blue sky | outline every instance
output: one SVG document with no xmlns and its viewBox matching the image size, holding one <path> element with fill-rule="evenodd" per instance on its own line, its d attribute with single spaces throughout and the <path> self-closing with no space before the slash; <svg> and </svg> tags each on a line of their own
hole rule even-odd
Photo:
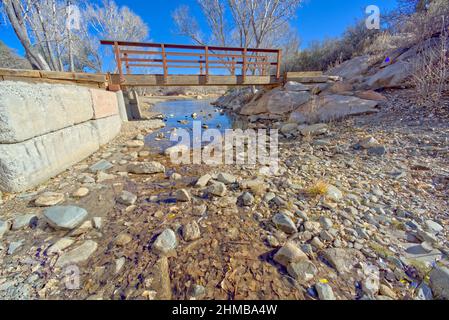
<svg viewBox="0 0 449 320">
<path fill-rule="evenodd" d="M 296 20 L 292 22 L 292 26 L 298 29 L 301 39 L 301 44 L 304 49 L 313 41 L 317 41 L 341 35 L 346 28 L 357 20 L 365 16 L 365 8 L 369 5 L 375 5 L 379 6 L 381 10 L 381 14 L 386 12 L 396 6 L 396 0 L 306 0 L 298 11 Z M 115 0 L 120 5 L 125 5 L 129 7 L 143 18 L 150 27 L 150 39 L 155 42 L 176 43 L 189 43 L 189 39 L 174 34 L 174 26 L 171 18 L 171 14 L 175 8 L 183 4 L 191 5 L 192 13 L 204 27 L 204 22 L 201 18 L 201 14 L 195 0 Z M 0 28 L 0 39 L 19 53 L 23 53 L 23 49 L 17 39 L 12 29 L 2 25 Z"/>
</svg>

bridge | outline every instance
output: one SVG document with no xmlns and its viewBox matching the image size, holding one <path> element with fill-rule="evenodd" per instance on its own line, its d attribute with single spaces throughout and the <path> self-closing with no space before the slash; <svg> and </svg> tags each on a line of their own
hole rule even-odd
<svg viewBox="0 0 449 320">
<path fill-rule="evenodd" d="M 112 46 L 117 66 L 118 74 L 112 74 L 110 80 L 113 84 L 127 87 L 140 86 L 227 86 L 250 85 L 278 85 L 282 83 L 281 70 L 282 49 L 266 49 L 208 46 L 148 43 L 102 40 L 101 45 Z"/>
</svg>

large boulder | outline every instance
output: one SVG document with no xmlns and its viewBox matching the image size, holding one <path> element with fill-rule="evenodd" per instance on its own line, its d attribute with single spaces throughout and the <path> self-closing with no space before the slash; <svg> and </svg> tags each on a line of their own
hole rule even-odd
<svg viewBox="0 0 449 320">
<path fill-rule="evenodd" d="M 303 91 L 285 91 L 281 89 L 275 89 L 270 91 L 265 94 L 259 99 L 246 105 L 240 110 L 240 114 L 248 116 L 262 114 L 267 113 L 272 114 L 283 115 L 288 113 L 294 110 L 298 107 L 308 102 L 311 96 L 309 92 Z"/>
<path fill-rule="evenodd" d="M 364 82 L 365 87 L 372 89 L 388 88 L 393 87 L 397 87 L 405 84 L 405 82 L 412 74 L 413 69 L 411 64 L 409 62 L 401 61 L 396 62 L 396 63 L 389 65 L 384 68 L 380 69 L 377 73 L 367 78 Z"/>
<path fill-rule="evenodd" d="M 254 94 L 249 87 L 244 89 L 240 89 L 232 90 L 228 92 L 224 95 L 217 99 L 213 104 L 219 107 L 227 109 L 236 110 L 238 109 L 250 101 L 254 96 Z"/>
<path fill-rule="evenodd" d="M 378 105 L 378 101 L 366 100 L 352 96 L 334 95 L 326 95 L 318 97 L 307 103 L 302 105 L 293 112 L 290 116 L 289 122 L 294 122 L 300 124 L 308 123 L 311 124 L 323 122 L 327 122 L 341 119 L 350 116 L 372 113 L 379 112 L 374 108 Z"/>
<path fill-rule="evenodd" d="M 363 75 L 368 71 L 370 67 L 369 60 L 370 57 L 368 55 L 356 57 L 343 63 L 332 69 L 327 73 L 330 75 L 339 76 L 346 80 L 350 80 Z"/>
</svg>

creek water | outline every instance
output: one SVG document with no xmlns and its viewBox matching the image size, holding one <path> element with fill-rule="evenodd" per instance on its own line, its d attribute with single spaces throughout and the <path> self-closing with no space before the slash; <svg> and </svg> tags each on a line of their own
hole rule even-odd
<svg viewBox="0 0 449 320">
<path fill-rule="evenodd" d="M 164 116 L 165 127 L 152 133 L 146 137 L 146 143 L 153 152 L 161 152 L 171 146 L 178 144 L 178 141 L 171 141 L 171 137 L 172 133 L 177 133 L 181 129 L 187 130 L 190 134 L 192 142 L 193 124 L 194 120 L 200 122 L 203 127 L 203 132 L 206 128 L 211 129 L 217 129 L 223 133 L 228 129 L 234 129 L 238 128 L 245 129 L 244 121 L 233 116 L 225 112 L 220 108 L 212 105 L 212 100 L 182 100 L 180 101 L 170 101 L 159 103 L 152 107 L 150 111 L 162 113 Z M 195 114 L 195 118 L 191 116 Z"/>
</svg>

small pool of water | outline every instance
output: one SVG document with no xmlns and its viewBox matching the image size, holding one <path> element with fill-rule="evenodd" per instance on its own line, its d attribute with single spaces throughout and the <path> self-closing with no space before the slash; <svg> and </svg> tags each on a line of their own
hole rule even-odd
<svg viewBox="0 0 449 320">
<path fill-rule="evenodd" d="M 200 121 L 201 125 L 205 125 L 210 129 L 217 129 L 224 133 L 225 130 L 238 128 L 242 127 L 242 121 L 226 113 L 222 109 L 211 104 L 212 100 L 184 100 L 180 101 L 169 101 L 157 104 L 150 110 L 153 112 L 158 112 L 163 114 L 166 127 L 154 132 L 146 137 L 146 143 L 153 152 L 161 152 L 167 148 L 178 143 L 170 141 L 171 131 L 182 128 L 188 131 L 192 134 L 193 130 L 193 121 Z M 195 119 L 191 117 L 194 113 L 197 115 Z"/>
</svg>

